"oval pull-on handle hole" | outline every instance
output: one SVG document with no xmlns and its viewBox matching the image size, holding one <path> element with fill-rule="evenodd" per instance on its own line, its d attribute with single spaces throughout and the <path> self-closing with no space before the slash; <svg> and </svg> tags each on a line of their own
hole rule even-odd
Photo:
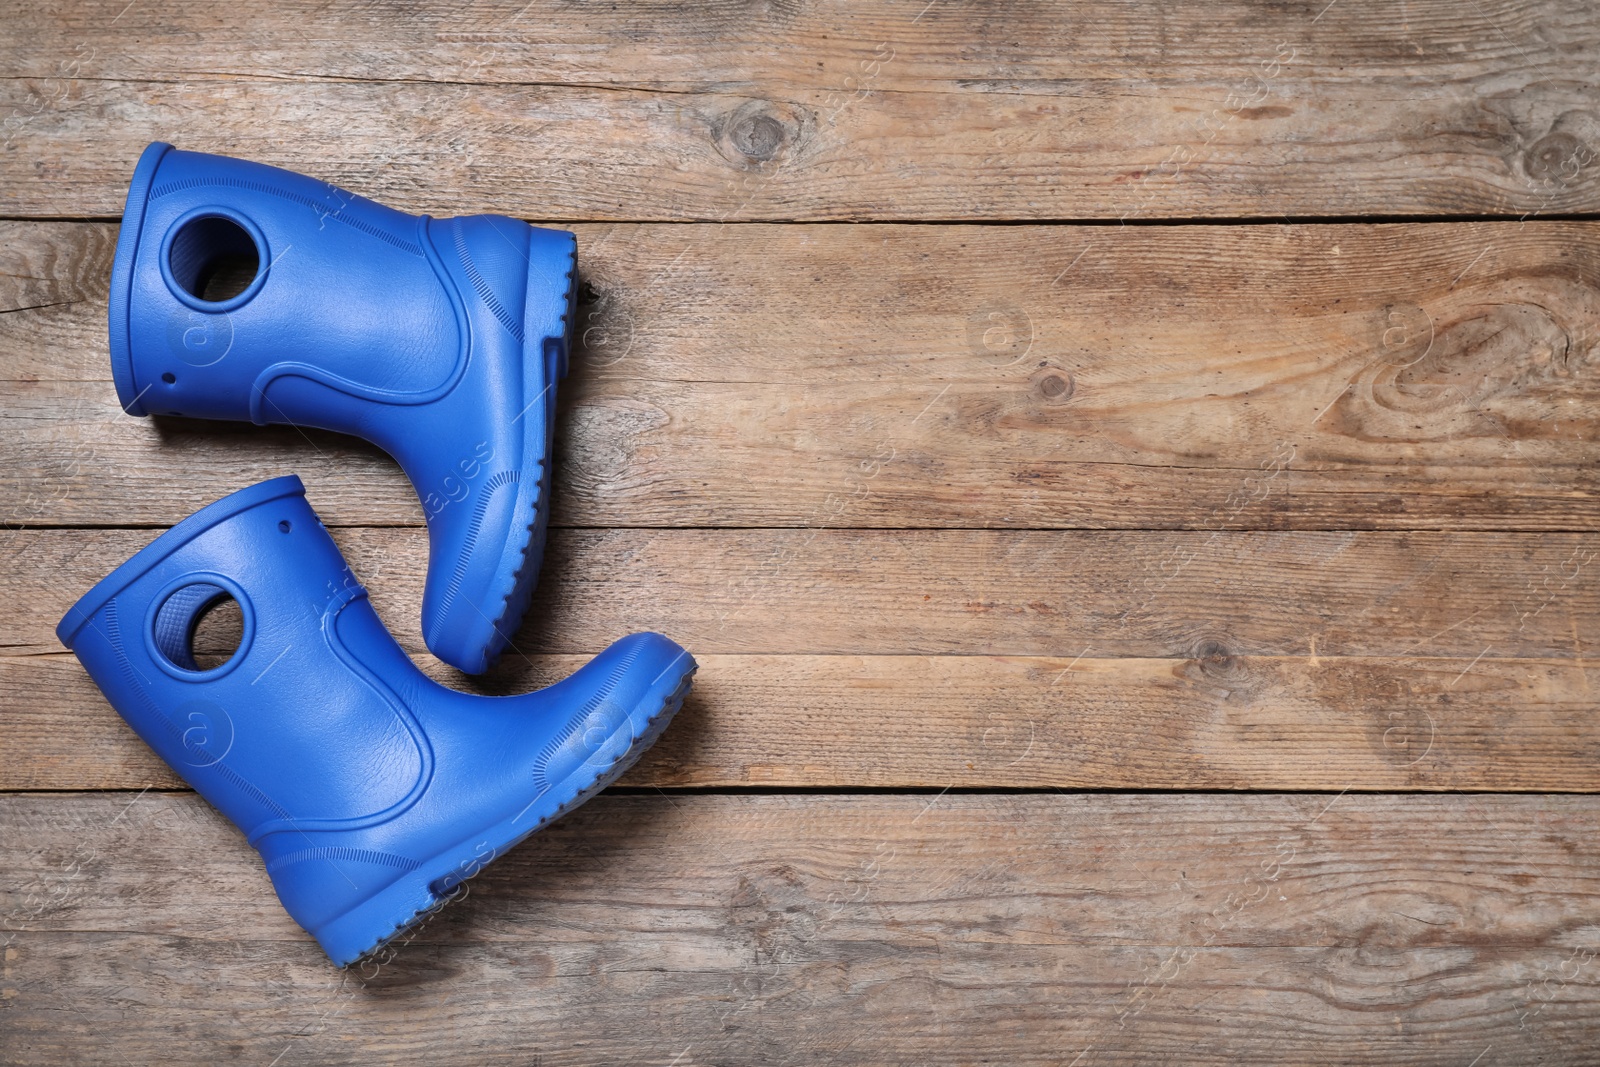
<svg viewBox="0 0 1600 1067">
<path fill-rule="evenodd" d="M 211 583 L 195 583 L 174 591 L 162 605 L 155 619 L 155 646 L 175 667 L 190 671 L 210 671 L 227 663 L 237 651 L 243 639 L 244 618 L 239 602 L 226 590 Z"/>
<path fill-rule="evenodd" d="M 189 220 L 174 236 L 170 245 L 169 264 L 173 280 L 192 296 L 201 301 L 219 303 L 239 296 L 251 285 L 260 270 L 260 251 L 251 235 L 234 220 L 219 216 L 204 216 Z"/>
</svg>

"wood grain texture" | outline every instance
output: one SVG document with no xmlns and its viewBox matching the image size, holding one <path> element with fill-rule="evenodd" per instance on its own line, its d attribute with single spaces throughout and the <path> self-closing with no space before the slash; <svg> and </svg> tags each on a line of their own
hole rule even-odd
<svg viewBox="0 0 1600 1067">
<path fill-rule="evenodd" d="M 869 79 L 873 89 L 1061 94 L 1079 80 L 1125 82 L 1137 88 L 1162 79 L 1192 78 L 1244 56 L 1248 44 L 1313 31 L 1318 48 L 1297 64 L 1320 77 L 1350 84 L 1379 77 L 1471 78 L 1514 57 L 1531 65 L 1559 66 L 1576 76 L 1600 39 L 1600 22 L 1591 11 L 1551 3 L 1484 0 L 1469 14 L 1442 0 L 1412 0 L 1405 9 L 1356 0 L 1325 9 L 1313 0 L 1265 8 L 1244 0 L 1210 0 L 1171 5 L 1154 14 L 1110 0 L 1047 0 L 1001 9 L 950 3 L 830 0 L 791 6 L 744 3 L 627 3 L 581 11 L 554 3 L 478 0 L 447 6 L 413 5 L 405 17 L 361 0 L 278 0 L 241 16 L 164 0 L 146 0 L 133 8 L 107 0 L 68 5 L 18 4 L 13 23 L 30 44 L 5 56 L 10 74 L 43 80 L 68 75 L 167 81 L 244 77 L 473 82 L 479 84 L 542 84 L 723 92 L 778 86 L 830 88 L 861 71 L 860 62 L 878 57 L 877 42 L 898 39 L 907 45 Z"/>
<path fill-rule="evenodd" d="M 554 521 L 583 526 L 1390 528 L 1592 529 L 1600 384 L 1594 372 L 1600 337 L 1600 225 L 1587 223 L 1206 227 L 580 226 L 589 301 L 580 336 L 585 342 L 563 392 Z M 106 226 L 6 224 L 12 278 L 0 290 L 15 313 L 0 316 L 0 457 L 16 489 L 6 517 L 15 524 L 169 523 L 242 484 L 290 469 L 303 473 L 330 523 L 417 523 L 421 512 L 397 470 L 373 448 L 329 433 L 121 417 L 104 353 L 103 278 L 112 241 Z"/>
<path fill-rule="evenodd" d="M 1285 657 L 1157 659 L 1081 657 L 701 655 L 695 690 L 671 727 L 622 784 L 667 787 L 1213 789 L 1600 791 L 1600 740 L 1593 726 L 1595 668 L 1560 659 Z M 0 720 L 8 756 L 0 767 L 0 790 L 183 788 L 183 784 L 119 719 L 70 655 L 0 658 Z M 569 674 L 587 657 L 541 656 L 511 662 L 480 692 L 525 692 Z M 423 668 L 446 683 L 462 681 L 419 656 Z"/>
<path fill-rule="evenodd" d="M 1571 797 L 1295 795 L 1195 796 L 603 797 L 512 851 L 382 966 L 340 975 L 277 906 L 258 862 L 239 836 L 194 795 L 0 796 L 6 1059 L 16 1064 L 125 1058 L 137 1062 L 434 1062 L 445 1045 L 482 1063 L 624 1063 L 914 1062 L 1277 1064 L 1288 1062 L 1461 1065 L 1491 1047 L 1502 1062 L 1587 1063 L 1599 1037 L 1600 799 Z"/>
<path fill-rule="evenodd" d="M 294 167 L 407 209 L 454 213 L 491 209 L 534 219 L 1001 219 L 1480 213 L 1595 210 L 1600 203 L 1600 17 L 1553 0 L 1488 0 L 1465 12 L 1447 0 L 1388 3 L 1186 4 L 1159 12 L 1110 0 L 1031 4 L 1018 12 L 909 1 L 796 9 L 783 5 L 569 7 L 495 2 L 398 16 L 384 5 L 292 3 L 231 19 L 170 0 L 129 8 L 117 1 L 89 6 L 28 5 L 14 17 L 18 45 L 0 54 L 0 105 L 6 148 L 0 167 L 10 215 L 115 216 L 136 154 L 153 138 Z"/>
<path fill-rule="evenodd" d="M 333 531 L 392 632 L 437 679 L 489 693 L 522 693 L 557 679 L 624 632 L 655 628 L 683 642 L 703 663 L 695 694 L 668 734 L 629 780 L 644 785 L 838 787 L 1282 788 L 1588 790 L 1600 787 L 1600 737 L 1593 728 L 1592 651 L 1600 642 L 1594 535 L 1366 534 L 561 530 L 552 535 L 541 589 L 511 655 L 482 682 L 445 670 L 422 650 L 417 628 L 426 548 L 421 531 L 357 528 Z M 0 725 L 14 758 L 0 762 L 0 788 L 114 788 L 180 784 L 122 725 L 70 657 L 58 653 L 52 627 L 73 599 L 154 535 L 142 530 L 24 530 L 0 542 Z"/>
<path fill-rule="evenodd" d="M 592 654 L 627 632 L 658 629 L 697 653 L 1076 656 L 1169 658 L 1259 656 L 1403 656 L 1569 658 L 1580 664 L 1600 643 L 1600 537 L 1581 535 L 983 531 L 754 531 L 562 530 L 552 534 L 537 592 L 514 652 Z M 53 628 L 75 599 L 158 534 L 149 530 L 29 530 L 0 533 L 0 656 L 59 652 Z M 396 639 L 411 652 L 423 651 L 418 625 L 427 542 L 421 530 L 335 529 L 333 535 Z"/>
<path fill-rule="evenodd" d="M 641 1064 L 1252 1064 L 1591 1065 L 1600 1042 L 1600 794 L 1600 759 L 1591 660 L 1600 636 L 1595 445 L 1600 436 L 1600 222 L 1537 219 L 1600 212 L 1600 7 L 1547 0 L 1211 0 L 1154 6 L 1116 0 L 619 3 L 284 0 L 226 12 L 167 0 L 12 5 L 0 49 L 0 1062 Z M 611 791 L 513 851 L 381 963 L 338 973 L 286 915 L 241 836 L 134 737 L 51 633 L 69 603 L 164 527 L 243 484 L 296 471 L 382 617 L 423 670 L 448 685 L 496 695 L 548 684 L 627 631 L 665 631 L 700 658 L 696 691 L 658 745 Z M 123 417 L 108 379 L 106 284 L 118 215 L 136 155 L 153 138 L 288 166 L 417 213 L 496 211 L 576 229 L 584 284 L 573 372 L 563 387 L 553 530 L 541 585 L 514 650 L 486 679 L 465 679 L 423 652 L 417 631 L 426 547 L 414 493 L 387 456 L 329 432 Z M 1475 217 L 1506 221 L 1293 225 L 1288 216 Z"/>
</svg>

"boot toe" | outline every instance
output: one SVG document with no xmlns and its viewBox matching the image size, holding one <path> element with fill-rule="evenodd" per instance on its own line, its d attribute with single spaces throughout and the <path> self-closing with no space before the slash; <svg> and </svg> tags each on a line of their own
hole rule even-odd
<svg viewBox="0 0 1600 1067">
<path fill-rule="evenodd" d="M 660 634 L 642 633 L 619 640 L 574 675 L 547 692 L 566 708 L 566 723 L 544 747 L 535 761 L 534 784 L 539 795 L 589 796 L 622 775 L 654 743 L 683 702 L 698 666 L 688 652 Z M 562 810 L 574 806 L 558 796 Z"/>
</svg>

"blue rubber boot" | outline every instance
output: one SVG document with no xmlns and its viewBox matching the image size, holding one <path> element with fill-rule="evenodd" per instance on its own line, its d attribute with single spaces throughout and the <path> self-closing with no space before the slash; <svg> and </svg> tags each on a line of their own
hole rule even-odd
<svg viewBox="0 0 1600 1067">
<path fill-rule="evenodd" d="M 491 214 L 442 220 L 404 214 L 311 178 L 247 161 L 183 151 L 155 142 L 144 151 L 131 182 L 114 260 L 109 307 L 111 363 L 119 399 L 127 412 L 313 426 L 360 436 L 389 452 L 407 473 L 424 507 L 431 545 L 421 626 L 426 644 L 440 659 L 470 674 L 485 671 L 514 635 L 534 589 L 547 520 L 556 384 L 566 370 L 576 265 L 574 235 Z"/>
<path fill-rule="evenodd" d="M 618 641 L 566 680 L 524 697 L 484 697 L 452 691 L 425 677 L 391 638 L 305 498 L 299 478 L 290 475 L 240 490 L 182 521 L 101 581 L 68 611 L 56 630 L 119 713 L 168 764 L 241 829 L 261 855 L 283 905 L 340 966 L 370 953 L 446 900 L 458 884 L 537 829 L 588 799 L 624 772 L 660 735 L 689 690 L 696 664 L 685 650 L 658 634 L 637 634 Z M 229 660 L 206 669 L 191 645 L 197 619 L 208 607 L 231 596 L 243 618 L 241 642 Z"/>
</svg>

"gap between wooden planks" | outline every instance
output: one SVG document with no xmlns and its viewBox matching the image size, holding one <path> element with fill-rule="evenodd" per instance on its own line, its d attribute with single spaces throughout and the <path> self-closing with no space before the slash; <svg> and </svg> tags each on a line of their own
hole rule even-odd
<svg viewBox="0 0 1600 1067">
<path fill-rule="evenodd" d="M 1600 335 L 1600 223 L 1464 224 L 1137 228 L 924 226 L 579 226 L 588 304 L 572 374 L 563 385 L 554 519 L 559 526 L 981 527 L 1593 529 L 1600 384 L 1593 372 Z M 290 469 L 302 472 L 326 521 L 347 524 L 419 523 L 420 511 L 393 464 L 368 445 L 325 433 L 122 417 L 108 380 L 103 304 L 115 229 L 99 224 L 1 223 L 0 299 L 15 312 L 0 316 L 0 459 L 18 486 L 5 518 L 10 525 L 168 524 L 241 485 Z"/>
<path fill-rule="evenodd" d="M 8 150 L 0 159 L 8 215 L 117 215 L 133 159 L 155 138 L 300 169 L 404 209 L 459 213 L 487 210 L 540 219 L 998 219 L 1587 212 L 1600 206 L 1595 118 L 1600 67 L 1600 16 L 1589 6 L 1538 2 L 1419 0 L 1403 5 L 1217 3 L 1150 12 L 1105 0 L 1036 4 L 1004 13 L 919 1 L 791 8 L 577 8 L 539 13 L 509 0 L 399 18 L 354 2 L 294 5 L 241 26 L 176 1 L 24 6 L 9 17 L 20 46 L 0 60 L 0 114 Z"/>
<path fill-rule="evenodd" d="M 1304 1062 L 1463 1065 L 1492 1045 L 1502 1062 L 1583 1062 L 1600 1041 L 1600 995 L 1591 935 L 1600 881 L 1600 797 L 1376 796 L 601 796 L 494 863 L 380 971 L 339 974 L 275 903 L 257 859 L 227 823 L 193 794 L 0 795 L 0 905 L 10 917 L 3 978 L 8 1060 L 21 1064 L 114 1053 L 137 1063 L 245 1061 L 435 1062 L 442 1043 L 471 1049 L 474 1063 L 528 1062 L 529 1049 L 581 1047 L 582 1063 L 667 1062 L 688 1048 L 697 1063 L 948 1061 L 954 1041 L 963 1060 L 1046 1065 L 1171 1060 L 1199 1066 Z"/>
</svg>

